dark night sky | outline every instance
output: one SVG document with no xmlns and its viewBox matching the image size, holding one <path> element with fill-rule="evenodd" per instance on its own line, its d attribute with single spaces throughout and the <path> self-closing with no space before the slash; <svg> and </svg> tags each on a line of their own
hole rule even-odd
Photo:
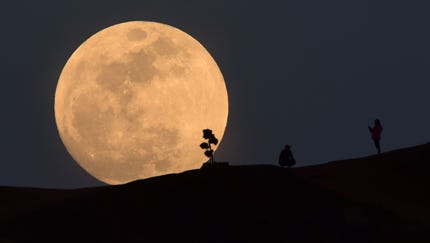
<svg viewBox="0 0 430 243">
<path fill-rule="evenodd" d="M 376 118 L 380 118 L 384 127 L 382 149 L 386 151 L 430 141 L 430 114 L 428 110 L 430 83 L 430 59 L 429 4 L 425 1 L 369 0 L 333 0 L 237 1 L 227 0 L 209 1 L 201 0 L 179 1 L 156 0 L 148 1 L 108 1 L 10 1 L 3 3 L 0 11 L 2 56 L 1 61 L 2 91 L 1 100 L 2 120 L 0 185 L 66 188 L 97 186 L 103 184 L 90 176 L 73 161 L 60 140 L 54 118 L 54 97 L 57 81 L 64 64 L 76 48 L 89 37 L 103 28 L 125 21 L 142 20 L 161 22 L 174 26 L 190 34 L 205 46 L 217 62 L 225 78 L 229 96 L 230 111 L 225 136 L 216 155 L 216 159 L 234 164 L 277 163 L 277 157 L 284 144 L 290 142 L 299 166 L 368 155 L 375 153 L 367 127 Z"/>
</svg>

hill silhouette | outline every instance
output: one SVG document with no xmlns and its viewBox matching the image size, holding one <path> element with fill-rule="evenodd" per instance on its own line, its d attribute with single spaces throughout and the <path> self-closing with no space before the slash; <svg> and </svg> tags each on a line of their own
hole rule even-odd
<svg viewBox="0 0 430 243">
<path fill-rule="evenodd" d="M 429 242 L 430 197 L 428 190 L 430 180 L 427 174 L 430 168 L 430 143 L 367 157 L 333 162 L 314 166 L 286 169 L 271 165 L 236 166 L 199 169 L 132 182 L 124 185 L 70 190 L 0 187 L 0 242 Z"/>
</svg>

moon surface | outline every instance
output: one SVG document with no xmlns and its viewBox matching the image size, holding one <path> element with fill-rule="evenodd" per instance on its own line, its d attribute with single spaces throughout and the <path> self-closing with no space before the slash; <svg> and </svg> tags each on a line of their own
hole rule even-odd
<svg viewBox="0 0 430 243">
<path fill-rule="evenodd" d="M 228 97 L 224 79 L 215 61 L 202 45 L 191 36 L 180 30 L 171 26 L 154 22 L 135 21 L 118 24 L 104 29 L 87 39 L 71 56 L 65 65 L 58 80 L 55 96 L 55 117 L 60 136 L 67 150 L 78 164 L 97 179 L 109 184 L 121 184 L 140 179 L 197 168 L 207 159 L 199 145 L 203 141 L 202 130 L 206 128 L 212 129 L 216 137 L 221 141 L 226 126 L 228 114 Z"/>
</svg>

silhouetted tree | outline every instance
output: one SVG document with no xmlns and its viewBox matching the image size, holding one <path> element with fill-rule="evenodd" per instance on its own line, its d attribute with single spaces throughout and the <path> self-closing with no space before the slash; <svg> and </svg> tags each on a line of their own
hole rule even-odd
<svg viewBox="0 0 430 243">
<path fill-rule="evenodd" d="M 204 154 L 209 158 L 210 158 L 210 163 L 213 164 L 214 162 L 214 160 L 213 155 L 214 151 L 211 146 L 211 144 L 216 145 L 218 144 L 218 140 L 214 135 L 210 129 L 204 129 L 203 132 L 203 138 L 208 140 L 208 142 L 204 142 L 200 144 L 200 147 L 205 150 Z"/>
</svg>

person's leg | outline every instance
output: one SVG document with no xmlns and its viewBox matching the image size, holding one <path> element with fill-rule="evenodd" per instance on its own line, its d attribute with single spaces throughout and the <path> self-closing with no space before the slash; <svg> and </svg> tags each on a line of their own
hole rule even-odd
<svg viewBox="0 0 430 243">
<path fill-rule="evenodd" d="M 377 142 L 378 146 L 377 145 L 378 153 L 379 155 L 381 152 L 380 143 L 379 139 Z"/>
<path fill-rule="evenodd" d="M 380 140 L 374 140 L 375 146 L 377 149 L 378 154 L 382 153 L 381 152 L 380 145 Z"/>
</svg>

